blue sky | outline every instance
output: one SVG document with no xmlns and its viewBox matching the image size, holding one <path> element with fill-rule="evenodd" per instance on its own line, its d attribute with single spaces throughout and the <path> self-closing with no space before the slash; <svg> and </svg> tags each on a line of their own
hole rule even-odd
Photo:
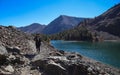
<svg viewBox="0 0 120 75">
<path fill-rule="evenodd" d="M 83 17 L 92 18 L 101 14 L 116 4 L 118 4 L 120 1 L 120 0 L 0 0 L 0 25 L 6 25 L 4 26 L 12 25 L 17 26 L 17 27 L 29 25 L 29 24 L 34 23 L 47 24 L 49 23 L 60 15 L 66 15 L 70 16 Z"/>
</svg>

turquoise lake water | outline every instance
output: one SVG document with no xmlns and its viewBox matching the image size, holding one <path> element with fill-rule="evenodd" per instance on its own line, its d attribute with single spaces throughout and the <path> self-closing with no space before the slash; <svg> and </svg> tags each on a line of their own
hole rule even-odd
<svg viewBox="0 0 120 75">
<path fill-rule="evenodd" d="M 52 40 L 51 42 L 51 46 L 52 45 L 56 48 L 60 50 L 68 51 L 73 52 L 78 52 L 83 55 L 91 58 L 96 60 L 110 65 L 115 67 L 120 68 L 120 42 L 98 42 L 94 43 L 90 42 L 84 42 L 70 41 L 54 40 Z"/>
</svg>

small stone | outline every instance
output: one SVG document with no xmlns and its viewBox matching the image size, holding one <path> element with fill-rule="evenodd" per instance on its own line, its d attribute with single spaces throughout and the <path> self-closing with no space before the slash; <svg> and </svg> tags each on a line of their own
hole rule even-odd
<svg viewBox="0 0 120 75">
<path fill-rule="evenodd" d="M 88 72 L 92 72 L 94 70 L 90 67 L 86 70 L 88 70 Z"/>
<path fill-rule="evenodd" d="M 5 47 L 1 45 L 1 41 L 0 44 L 0 54 L 7 54 L 8 53 Z"/>
<path fill-rule="evenodd" d="M 106 73 L 103 75 L 111 75 L 107 73 Z"/>
<path fill-rule="evenodd" d="M 96 67 L 96 68 L 99 72 L 100 68 L 100 67 Z"/>
<path fill-rule="evenodd" d="M 64 56 L 51 56 L 47 58 L 50 59 L 63 61 L 70 61 Z"/>
<path fill-rule="evenodd" d="M 11 54 L 9 57 L 9 59 L 15 60 L 17 58 L 15 56 Z"/>
</svg>

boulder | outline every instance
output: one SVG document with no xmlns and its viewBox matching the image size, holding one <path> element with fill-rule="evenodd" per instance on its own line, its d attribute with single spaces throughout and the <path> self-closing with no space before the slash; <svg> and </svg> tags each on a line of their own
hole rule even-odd
<svg viewBox="0 0 120 75">
<path fill-rule="evenodd" d="M 25 63 L 25 61 L 24 61 L 22 56 L 18 55 L 14 55 L 11 53 L 9 53 L 9 54 L 6 59 L 7 59 L 7 60 L 6 64 L 12 64 L 13 65 L 17 64 L 21 65 Z"/>
<path fill-rule="evenodd" d="M 5 67 L 4 70 L 12 73 L 14 72 L 14 70 L 13 66 L 9 65 Z"/>
<path fill-rule="evenodd" d="M 51 65 L 58 66 L 60 69 L 65 70 L 67 70 L 59 64 L 55 63 L 53 60 L 49 60 L 48 62 L 47 60 L 47 65 Z"/>
<path fill-rule="evenodd" d="M 49 75 L 67 75 L 67 73 L 66 69 L 59 64 L 55 63 L 53 60 L 49 60 L 46 65 L 45 70 Z"/>
<path fill-rule="evenodd" d="M 28 70 L 24 68 L 24 70 L 23 68 L 20 75 L 43 75 L 37 70 L 29 70 L 28 68 Z M 18 75 L 17 73 L 16 75 Z"/>
<path fill-rule="evenodd" d="M 6 49 L 2 44 L 0 41 L 0 54 L 7 54 L 8 53 Z"/>
<path fill-rule="evenodd" d="M 26 41 L 28 42 L 28 47 L 31 49 L 26 52 L 28 54 L 33 54 L 37 53 L 36 49 L 35 42 L 31 40 Z"/>
<path fill-rule="evenodd" d="M 51 57 L 44 59 L 34 60 L 30 63 L 33 65 L 34 68 L 40 67 L 38 68 L 41 69 L 45 70 L 46 73 L 50 75 L 68 75 L 65 73 L 67 73 L 65 68 L 59 63 L 56 63 L 55 60 L 60 61 L 64 60 L 68 60 L 65 58 L 61 58 L 59 55 L 58 57 L 56 56 L 57 57 L 52 56 Z M 60 60 L 58 60 L 58 59 L 59 59 Z"/>
<path fill-rule="evenodd" d="M 64 56 L 49 56 L 48 59 L 56 60 L 63 61 L 70 61 Z"/>
<path fill-rule="evenodd" d="M 45 67 L 47 63 L 48 60 L 46 59 L 41 59 L 39 60 L 32 60 L 31 63 L 33 66 L 33 68 L 37 68 L 38 67 L 42 69 L 45 69 Z"/>
<path fill-rule="evenodd" d="M 15 60 L 17 58 L 13 55 L 11 53 L 8 57 L 9 60 Z"/>
<path fill-rule="evenodd" d="M 87 71 L 90 72 L 92 72 L 94 70 L 90 67 L 88 67 Z"/>
<path fill-rule="evenodd" d="M 54 56 L 60 56 L 64 55 L 59 52 L 55 51 L 50 53 L 49 54 L 49 55 Z"/>
<path fill-rule="evenodd" d="M 59 50 L 60 53 L 64 55 L 65 53 L 65 51 L 63 50 Z"/>
<path fill-rule="evenodd" d="M 0 69 L 0 75 L 12 75 L 12 73 L 4 71 L 5 70 Z"/>
<path fill-rule="evenodd" d="M 70 60 L 77 59 L 82 59 L 82 55 L 78 54 L 80 53 L 75 52 L 71 53 L 67 52 L 65 56 L 68 57 L 66 58 Z"/>
<path fill-rule="evenodd" d="M 16 46 L 14 47 L 9 47 L 7 46 L 6 48 L 8 52 L 10 52 L 16 54 L 20 54 L 20 48 Z"/>
<path fill-rule="evenodd" d="M 68 71 L 68 75 L 88 75 L 87 68 L 85 65 L 79 64 L 80 65 L 74 64 L 70 64 L 72 65 L 69 65 L 67 69 Z"/>
</svg>

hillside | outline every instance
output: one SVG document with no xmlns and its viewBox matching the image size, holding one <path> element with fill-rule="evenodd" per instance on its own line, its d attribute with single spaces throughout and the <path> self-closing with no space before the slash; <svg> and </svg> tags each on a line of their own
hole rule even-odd
<svg viewBox="0 0 120 75">
<path fill-rule="evenodd" d="M 44 34 L 54 34 L 68 29 L 72 28 L 77 25 L 79 24 L 77 23 L 79 23 L 85 19 L 85 18 L 69 17 L 71 16 L 60 15 L 62 16 L 60 16 L 54 20 L 49 24 L 47 25 L 43 31 Z"/>
<path fill-rule="evenodd" d="M 55 49 L 54 47 L 49 44 L 45 42 L 42 42 L 41 49 L 40 53 L 37 52 L 35 47 L 35 43 L 33 40 L 33 36 L 29 35 L 17 30 L 17 29 L 11 26 L 8 27 L 0 26 L 0 75 L 120 75 L 120 70 L 116 68 L 106 65 L 102 63 L 86 57 L 79 54 L 75 52 L 67 52 L 60 50 Z"/>
<path fill-rule="evenodd" d="M 19 27 L 18 29 L 25 32 L 30 33 L 42 33 L 43 29 L 47 26 L 46 25 L 42 25 L 38 23 L 33 23 L 33 24 L 23 27 Z"/>
<path fill-rule="evenodd" d="M 120 37 L 120 28 L 119 30 L 120 26 L 120 3 L 114 6 L 104 13 L 99 16 L 94 18 L 93 20 L 88 23 L 87 22 L 87 26 L 91 29 L 95 30 L 99 32 L 102 31 L 102 32 L 106 32 L 115 36 L 116 36 Z"/>
<path fill-rule="evenodd" d="M 93 40 L 91 41 L 96 41 L 111 40 L 120 40 L 120 4 L 118 4 L 114 6 L 104 13 L 99 16 L 94 18 L 95 19 L 85 19 L 84 21 L 80 22 L 80 24 L 76 27 L 72 29 L 65 31 L 59 33 L 55 35 L 52 35 L 52 38 L 55 39 L 71 40 L 87 41 L 87 40 L 89 41 Z M 84 26 L 85 30 L 86 31 L 81 30 Z M 82 39 L 83 38 L 85 39 Z M 89 37 L 89 40 L 88 39 Z"/>
<path fill-rule="evenodd" d="M 35 48 L 29 45 L 33 45 L 32 44 L 33 41 L 31 41 L 33 37 L 30 35 L 29 35 L 17 30 L 17 29 L 11 26 L 8 27 L 0 26 L 0 42 L 2 42 L 4 46 L 9 47 L 18 47 L 22 50 L 20 51 L 26 51 L 23 53 L 27 53 L 29 49 L 29 52 L 33 53 L 31 52 L 35 50 Z"/>
</svg>

